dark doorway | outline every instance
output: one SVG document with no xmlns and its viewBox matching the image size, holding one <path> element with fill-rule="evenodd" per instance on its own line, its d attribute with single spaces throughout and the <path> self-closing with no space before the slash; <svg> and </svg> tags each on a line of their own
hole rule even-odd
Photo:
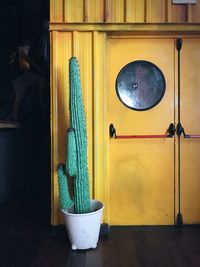
<svg viewBox="0 0 200 267">
<path fill-rule="evenodd" d="M 13 211 L 18 216 L 24 216 L 37 218 L 43 223 L 50 224 L 50 149 L 49 86 L 49 34 L 48 30 L 49 14 L 49 0 L 0 0 L 0 18 L 1 26 L 0 33 L 1 37 L 0 48 L 1 53 L 0 68 L 0 142 L 1 146 L 0 159 L 0 216 L 4 218 L 5 226 L 9 216 L 13 216 Z"/>
</svg>

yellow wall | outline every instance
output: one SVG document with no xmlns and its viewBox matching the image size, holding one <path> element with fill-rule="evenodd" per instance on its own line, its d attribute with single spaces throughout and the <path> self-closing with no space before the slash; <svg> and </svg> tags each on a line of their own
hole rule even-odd
<svg viewBox="0 0 200 267">
<path fill-rule="evenodd" d="M 104 112 L 99 104 L 99 101 L 103 101 L 104 79 L 104 56 L 105 34 L 96 32 L 61 32 L 53 31 L 51 34 L 51 129 L 52 141 L 51 145 L 52 167 L 52 223 L 56 224 L 60 222 L 60 218 L 58 204 L 57 176 L 56 171 L 58 163 L 65 162 L 65 156 L 66 148 L 65 144 L 66 136 L 66 130 L 68 127 L 69 122 L 68 103 L 69 82 L 68 67 L 68 62 L 71 56 L 75 56 L 79 59 L 81 78 L 86 115 L 88 142 L 88 154 L 90 181 L 90 187 L 91 195 L 103 201 L 105 200 L 104 195 L 104 179 L 101 177 L 105 177 L 103 165 L 104 137 L 106 134 L 103 128 Z"/>
<path fill-rule="evenodd" d="M 186 4 L 188 5 L 173 5 L 171 0 L 94 0 L 50 0 L 51 4 L 51 12 L 50 21 L 52 22 L 69 23 L 73 22 L 74 23 L 79 22 L 83 23 L 92 22 L 108 23 L 112 22 L 135 23 L 185 23 L 189 22 L 198 23 L 200 22 L 200 0 L 197 0 L 196 5 Z"/>
<path fill-rule="evenodd" d="M 51 223 L 55 225 L 62 222 L 59 211 L 57 180 L 56 170 L 58 163 L 65 162 L 65 142 L 66 132 L 69 122 L 68 103 L 69 81 L 68 70 L 68 62 L 71 56 L 76 56 L 79 60 L 82 86 L 87 119 L 87 124 L 88 142 L 89 146 L 88 153 L 91 191 L 91 195 L 107 204 L 108 200 L 109 185 L 107 181 L 108 173 L 108 140 L 108 130 L 105 124 L 107 120 L 106 99 L 106 82 L 107 80 L 105 71 L 107 46 L 107 38 L 110 33 L 124 34 L 145 35 L 168 35 L 173 36 L 192 35 L 199 35 L 200 31 L 200 0 L 197 0 L 197 5 L 172 5 L 170 0 L 78 0 L 50 0 L 51 61 L 51 129 L 52 185 L 52 216 Z M 104 221 L 109 223 L 109 205 L 106 205 L 104 216 Z M 196 24 L 189 24 L 192 22 Z"/>
</svg>

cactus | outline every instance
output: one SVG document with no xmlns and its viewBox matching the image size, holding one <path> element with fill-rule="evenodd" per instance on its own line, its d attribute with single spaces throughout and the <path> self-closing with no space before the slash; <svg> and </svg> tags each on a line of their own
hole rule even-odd
<svg viewBox="0 0 200 267">
<path fill-rule="evenodd" d="M 90 211 L 89 179 L 87 159 L 87 143 L 86 126 L 85 115 L 82 97 L 80 78 L 78 63 L 76 58 L 71 58 L 69 63 L 70 89 L 70 99 L 69 103 L 70 115 L 70 128 L 68 129 L 67 156 L 66 167 L 66 171 L 69 175 L 74 177 L 73 182 L 74 186 L 73 190 L 75 199 L 71 200 L 68 188 L 67 179 L 63 169 L 63 165 L 59 165 L 58 170 L 58 180 L 60 201 L 60 205 L 62 209 L 68 209 L 74 205 L 74 213 L 86 213 Z"/>
<path fill-rule="evenodd" d="M 61 209 L 65 209 L 64 210 L 72 207 L 74 204 L 73 200 L 71 200 L 69 192 L 68 185 L 67 181 L 66 176 L 63 169 L 65 167 L 61 164 L 59 164 L 58 169 L 58 185 L 59 191 L 60 205 Z"/>
</svg>

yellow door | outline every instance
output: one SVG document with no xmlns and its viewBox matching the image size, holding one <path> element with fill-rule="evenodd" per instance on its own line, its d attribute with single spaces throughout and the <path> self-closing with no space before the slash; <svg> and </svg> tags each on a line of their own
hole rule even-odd
<svg viewBox="0 0 200 267">
<path fill-rule="evenodd" d="M 173 38 L 136 38 L 111 36 L 108 40 L 107 47 L 107 75 L 108 79 L 107 90 L 107 107 L 108 113 L 107 128 L 112 123 L 116 130 L 118 135 L 145 135 L 164 134 L 171 123 L 174 123 L 174 118 L 175 114 L 174 110 L 175 64 L 175 43 Z M 174 148 L 175 148 L 174 138 L 115 139 L 111 138 L 109 142 L 109 219 L 110 225 L 151 225 L 174 224 L 175 190 Z M 153 108 L 148 110 L 140 111 L 133 110 L 125 106 L 119 99 L 116 93 L 115 85 L 118 74 L 123 67 L 128 63 L 137 60 L 143 60 L 151 62 L 157 66 L 162 72 L 166 81 L 166 91 L 161 101 Z"/>
<path fill-rule="evenodd" d="M 186 134 L 193 135 L 200 135 L 200 39 L 196 38 L 184 38 L 181 51 L 181 87 L 180 85 L 181 93 L 181 123 L 184 128 Z M 200 223 L 200 138 L 184 138 L 182 134 L 181 139 L 181 210 L 184 224 Z"/>
</svg>

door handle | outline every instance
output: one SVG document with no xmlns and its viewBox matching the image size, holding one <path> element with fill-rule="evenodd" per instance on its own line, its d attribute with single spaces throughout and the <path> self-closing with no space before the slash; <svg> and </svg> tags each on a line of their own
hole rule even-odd
<svg viewBox="0 0 200 267">
<path fill-rule="evenodd" d="M 184 138 L 200 138 L 200 135 L 196 135 L 184 134 Z"/>
<path fill-rule="evenodd" d="M 176 132 L 179 137 L 182 133 L 184 137 L 185 138 L 200 138 L 200 135 L 186 134 L 184 129 L 181 124 L 182 123 L 178 123 L 176 128 Z"/>
<path fill-rule="evenodd" d="M 176 129 L 176 134 L 179 136 L 181 136 L 181 134 L 185 135 L 184 129 L 181 124 L 182 123 L 178 123 Z"/>
<path fill-rule="evenodd" d="M 117 135 L 116 129 L 115 128 L 113 124 L 110 124 L 109 129 L 110 138 L 121 139 L 131 139 L 148 138 L 172 138 L 174 136 L 175 132 L 175 128 L 173 123 L 171 123 L 168 128 L 165 134 L 161 134 L 147 135 Z"/>
</svg>

